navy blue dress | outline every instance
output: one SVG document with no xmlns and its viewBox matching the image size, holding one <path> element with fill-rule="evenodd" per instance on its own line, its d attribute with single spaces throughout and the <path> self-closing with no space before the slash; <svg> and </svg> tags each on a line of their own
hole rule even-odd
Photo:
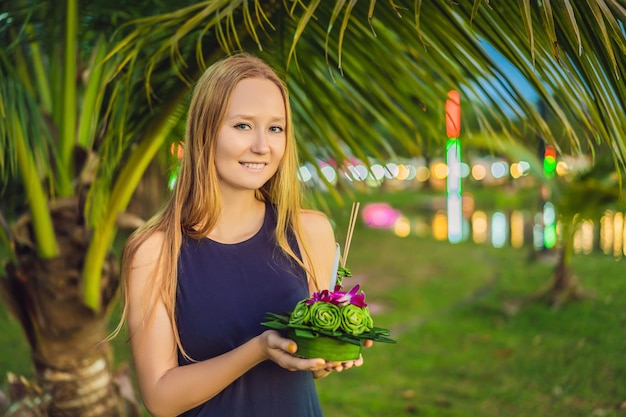
<svg viewBox="0 0 626 417">
<path fill-rule="evenodd" d="M 222 244 L 207 238 L 198 240 L 187 237 L 183 238 L 178 267 L 178 289 L 176 303 L 176 316 L 181 341 L 188 355 L 198 361 L 208 359 L 230 351 L 266 330 L 260 323 L 267 311 L 282 313 L 292 310 L 297 302 L 308 296 L 308 286 L 305 271 L 281 252 L 275 241 L 276 216 L 272 205 L 266 205 L 264 224 L 258 233 L 246 241 L 234 244 Z M 253 368 L 209 401 L 183 414 L 183 416 L 226 417 L 318 417 L 322 415 L 311 371 L 289 371 L 268 360 Z M 179 365 L 188 365 L 188 361 L 179 353 L 178 357 Z M 297 250 L 297 245 L 292 238 L 292 247 Z"/>
</svg>

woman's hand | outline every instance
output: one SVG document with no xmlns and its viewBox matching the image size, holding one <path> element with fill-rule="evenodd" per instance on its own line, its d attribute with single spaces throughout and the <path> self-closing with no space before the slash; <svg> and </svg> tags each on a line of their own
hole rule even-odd
<svg viewBox="0 0 626 417">
<path fill-rule="evenodd" d="M 273 361 L 283 368 L 293 371 L 312 371 L 314 372 L 323 370 L 327 365 L 326 361 L 321 358 L 305 359 L 293 355 L 297 352 L 297 346 L 295 342 L 289 339 L 282 337 L 276 330 L 267 330 L 260 335 L 260 341 L 263 348 L 265 357 Z"/>
<path fill-rule="evenodd" d="M 260 335 L 260 341 L 263 348 L 265 357 L 273 361 L 283 368 L 293 371 L 312 371 L 315 378 L 322 378 L 334 371 L 338 372 L 355 367 L 360 367 L 364 362 L 361 354 L 357 360 L 339 362 L 337 361 L 326 361 L 321 358 L 314 358 L 310 359 L 298 357 L 294 355 L 297 351 L 297 344 L 293 341 L 283 337 L 275 330 L 267 330 Z M 369 349 L 373 344 L 373 340 L 366 340 L 362 346 Z"/>
<path fill-rule="evenodd" d="M 324 369 L 313 371 L 314 378 L 323 378 L 329 375 L 333 371 L 337 372 L 341 372 L 344 370 L 349 369 L 353 367 L 360 367 L 363 363 L 363 358 L 360 354 L 357 360 L 339 362 L 337 361 L 329 361 L 325 363 Z"/>
</svg>

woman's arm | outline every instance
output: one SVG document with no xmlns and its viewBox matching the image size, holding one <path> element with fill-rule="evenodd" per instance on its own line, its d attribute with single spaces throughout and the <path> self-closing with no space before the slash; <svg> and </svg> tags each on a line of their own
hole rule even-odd
<svg viewBox="0 0 626 417">
<path fill-rule="evenodd" d="M 333 229 L 327 217 L 323 214 L 319 212 L 310 210 L 302 210 L 301 215 L 301 220 L 303 231 L 303 238 L 305 242 L 310 259 L 305 259 L 305 264 L 311 270 L 315 271 L 317 282 L 320 288 L 318 289 L 329 289 L 332 276 L 332 272 L 336 249 L 336 243 Z M 309 276 L 309 289 L 311 294 L 317 290 L 314 281 Z"/>
<path fill-rule="evenodd" d="M 133 260 L 130 274 L 129 311 L 128 325 L 132 350 L 140 392 L 145 405 L 149 412 L 156 417 L 165 416 L 175 416 L 209 400 L 254 366 L 269 358 L 286 369 L 315 371 L 324 368 L 325 364 L 319 359 L 301 359 L 292 355 L 296 348 L 294 343 L 280 336 L 277 332 L 269 330 L 231 351 L 211 359 L 184 366 L 178 366 L 176 342 L 171 322 L 163 304 L 159 299 L 146 314 L 142 306 L 146 299 L 143 295 L 150 289 L 146 286 L 153 281 L 148 279 L 155 271 L 162 237 L 157 234 L 148 239 L 138 250 Z M 148 318 L 154 313 L 152 320 Z"/>
</svg>

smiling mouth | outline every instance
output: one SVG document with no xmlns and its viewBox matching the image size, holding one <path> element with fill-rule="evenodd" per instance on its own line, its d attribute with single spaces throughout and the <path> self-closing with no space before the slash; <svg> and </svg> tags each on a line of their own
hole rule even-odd
<svg viewBox="0 0 626 417">
<path fill-rule="evenodd" d="M 241 162 L 240 164 L 248 168 L 253 169 L 261 169 L 265 167 L 267 165 L 264 163 L 251 163 Z"/>
</svg>

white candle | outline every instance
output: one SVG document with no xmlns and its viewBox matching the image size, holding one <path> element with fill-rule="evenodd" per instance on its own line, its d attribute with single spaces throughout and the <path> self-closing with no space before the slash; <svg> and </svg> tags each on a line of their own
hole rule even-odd
<svg viewBox="0 0 626 417">
<path fill-rule="evenodd" d="M 340 251 L 340 247 L 338 243 L 336 243 L 336 250 L 332 273 L 330 283 L 330 291 L 334 291 L 334 288 L 336 284 L 338 268 L 339 267 L 339 263 L 341 256 Z"/>
</svg>

